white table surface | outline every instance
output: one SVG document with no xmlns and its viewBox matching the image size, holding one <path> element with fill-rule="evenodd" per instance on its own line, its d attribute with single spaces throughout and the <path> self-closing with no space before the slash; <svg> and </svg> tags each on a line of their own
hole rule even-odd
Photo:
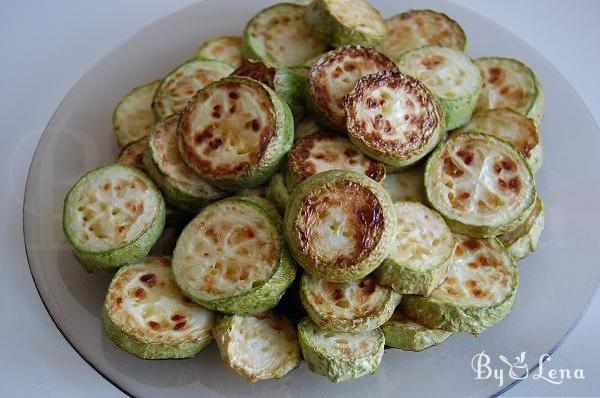
<svg viewBox="0 0 600 398">
<path fill-rule="evenodd" d="M 27 171 L 36 144 L 46 124 L 61 100 L 82 74 L 96 61 L 143 26 L 196 0 L 106 0 L 99 2 L 75 0 L 36 1 L 30 0 L 3 0 L 0 5 L 0 140 L 0 172 L 4 189 L 0 190 L 2 267 L 0 288 L 0 396 L 7 396 L 114 397 L 123 395 L 85 363 L 63 338 L 48 316 L 34 287 L 25 256 L 22 231 L 22 201 Z M 585 101 L 596 120 L 600 120 L 600 51 L 598 47 L 600 35 L 600 1 L 552 0 L 511 0 L 495 1 L 461 0 L 457 2 L 500 23 L 528 42 L 558 68 Z M 597 327 L 600 323 L 600 300 L 597 296 L 576 329 L 554 355 L 547 367 L 584 369 L 586 380 L 567 380 L 559 387 L 540 380 L 526 380 L 507 392 L 505 396 L 600 396 L 600 365 L 595 361 L 600 355 Z M 565 131 L 576 139 L 577 132 Z M 569 292 L 548 292 L 559 296 Z"/>
</svg>

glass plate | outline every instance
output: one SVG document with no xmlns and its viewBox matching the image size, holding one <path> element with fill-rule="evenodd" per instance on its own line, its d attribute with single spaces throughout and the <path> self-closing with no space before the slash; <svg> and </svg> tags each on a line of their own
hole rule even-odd
<svg viewBox="0 0 600 398">
<path fill-rule="evenodd" d="M 546 92 L 546 115 L 541 129 L 545 153 L 544 165 L 536 177 L 546 210 L 546 226 L 537 252 L 519 263 L 520 285 L 513 310 L 504 321 L 477 337 L 464 334 L 454 335 L 442 345 L 419 353 L 386 350 L 379 374 L 336 385 L 310 372 L 304 364 L 280 380 L 248 384 L 228 370 L 220 359 L 214 344 L 191 360 L 144 361 L 119 351 L 102 332 L 99 315 L 110 276 L 89 275 L 78 265 L 63 235 L 61 223 L 63 200 L 68 189 L 87 170 L 114 161 L 118 152 L 111 129 L 111 115 L 114 105 L 129 89 L 160 77 L 191 56 L 204 40 L 223 34 L 240 34 L 246 21 L 271 1 L 206 0 L 193 5 L 153 23 L 125 42 L 87 72 L 66 97 L 53 116 L 40 141 L 30 168 L 24 204 L 25 240 L 31 271 L 40 294 L 51 316 L 66 338 L 86 361 L 120 389 L 135 396 L 207 397 L 212 396 L 242 397 L 391 396 L 401 392 L 403 396 L 477 396 L 499 394 L 514 382 L 508 378 L 501 387 L 495 379 L 477 380 L 471 366 L 472 357 L 484 350 L 491 358 L 490 366 L 501 368 L 500 354 L 512 359 L 526 350 L 525 362 L 532 368 L 542 354 L 553 352 L 574 326 L 594 293 L 600 274 L 597 257 L 598 229 L 600 225 L 600 173 L 596 162 L 600 148 L 600 133 L 584 104 L 565 80 L 544 58 L 517 37 L 493 22 L 471 11 L 450 3 L 418 0 L 397 2 L 371 0 L 386 17 L 413 8 L 430 8 L 445 12 L 460 22 L 467 32 L 469 53 L 473 56 L 498 55 L 521 59 L 535 70 Z"/>
</svg>

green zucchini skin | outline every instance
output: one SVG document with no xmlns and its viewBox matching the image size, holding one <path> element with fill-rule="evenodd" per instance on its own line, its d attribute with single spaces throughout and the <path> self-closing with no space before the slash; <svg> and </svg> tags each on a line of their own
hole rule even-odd
<svg viewBox="0 0 600 398">
<path fill-rule="evenodd" d="M 351 44 L 361 45 L 371 47 L 376 47 L 384 38 L 388 33 L 388 29 L 386 23 L 377 10 L 376 10 L 366 2 L 362 0 L 354 0 L 350 1 L 342 0 L 314 0 L 309 5 L 304 16 L 306 22 L 317 36 L 328 43 L 333 47 L 339 47 Z M 366 30 L 359 26 L 353 26 L 353 21 L 347 21 L 343 20 L 344 15 L 339 15 L 347 10 L 341 10 L 341 13 L 336 12 L 336 3 L 347 3 L 350 8 L 360 7 L 369 14 L 370 29 Z"/>
<path fill-rule="evenodd" d="M 396 291 L 405 294 L 421 294 L 426 297 L 430 295 L 433 290 L 444 280 L 447 270 L 452 259 L 450 256 L 445 263 L 426 271 L 421 272 L 405 267 L 399 266 L 389 259 L 388 259 L 375 271 L 379 282 L 384 285 L 390 286 Z"/>
<path fill-rule="evenodd" d="M 177 146 L 176 127 L 180 117 L 180 114 L 174 114 L 167 117 L 157 124 L 150 133 L 143 157 L 143 162 L 146 172 L 161 190 L 163 192 L 167 202 L 179 209 L 191 213 L 196 213 L 203 207 L 214 201 L 223 198 L 226 194 L 225 192 L 215 188 L 204 182 L 185 164 L 178 153 Z M 193 175 L 193 177 L 185 177 L 188 181 L 183 183 L 179 180 L 171 175 L 165 173 L 158 162 L 166 162 L 164 153 L 156 152 L 156 150 L 165 144 L 170 148 L 169 143 L 174 140 L 174 150 L 171 154 L 173 160 L 181 165 L 180 167 L 186 169 L 184 173 Z M 198 180 L 195 182 L 205 185 L 210 192 L 204 192 L 200 195 L 184 185 L 189 184 L 191 180 Z M 164 140 L 167 141 L 157 145 L 158 140 Z M 162 150 L 166 151 L 167 147 Z"/>
<path fill-rule="evenodd" d="M 153 95 L 161 81 L 157 80 L 135 88 L 121 99 L 114 109 L 112 116 L 113 133 L 115 134 L 118 146 L 122 149 L 129 144 L 146 136 L 154 124 L 153 112 L 151 106 Z M 143 120 L 143 124 L 135 123 L 133 121 Z"/>
<path fill-rule="evenodd" d="M 325 352 L 322 347 L 313 344 L 312 339 L 313 335 L 319 333 L 325 333 L 333 335 L 340 334 L 344 335 L 347 333 L 341 332 L 329 332 L 321 330 L 309 317 L 305 317 L 298 325 L 298 334 L 300 346 L 305 360 L 310 370 L 320 375 L 327 377 L 332 382 L 337 383 L 376 373 L 379 369 L 384 350 L 385 340 L 383 334 L 378 328 L 364 333 L 367 334 L 373 334 L 376 340 L 373 352 L 358 356 L 349 359 L 333 357 Z"/>
<path fill-rule="evenodd" d="M 430 329 L 415 322 L 407 318 L 398 311 L 397 311 L 388 322 L 385 323 L 381 328 L 385 338 L 385 345 L 391 347 L 407 351 L 421 351 L 432 346 L 440 344 L 454 333 L 438 329 Z"/>
<path fill-rule="evenodd" d="M 178 128 L 179 140 L 179 150 L 184 161 L 205 180 L 222 189 L 234 191 L 249 188 L 255 188 L 265 184 L 268 180 L 277 170 L 293 144 L 294 124 L 292 113 L 288 105 L 280 99 L 272 89 L 262 83 L 247 77 L 230 76 L 213 83 L 201 90 L 192 98 L 183 114 Z M 243 167 L 239 170 L 229 170 L 225 172 L 221 172 L 210 166 L 206 167 L 202 164 L 206 159 L 198 159 L 198 155 L 194 152 L 195 128 L 192 124 L 192 120 L 196 117 L 195 108 L 205 94 L 213 91 L 222 90 L 235 85 L 249 88 L 256 91 L 261 91 L 268 99 L 268 111 L 273 122 L 271 137 L 257 162 Z"/>
<path fill-rule="evenodd" d="M 88 172 L 78 180 L 65 197 L 63 212 L 63 231 L 71 246 L 75 256 L 86 271 L 94 273 L 111 272 L 122 266 L 135 262 L 145 257 L 159 238 L 165 226 L 166 206 L 164 200 L 154 183 L 142 172 L 132 167 L 118 164 L 110 164 Z M 74 217 L 75 205 L 71 203 L 76 193 L 88 180 L 93 179 L 95 175 L 113 168 L 117 169 L 121 168 L 135 176 L 140 177 L 158 196 L 158 208 L 152 223 L 132 241 L 113 249 L 101 250 L 95 250 L 87 248 L 76 241 L 69 226 L 70 220 Z"/>
<path fill-rule="evenodd" d="M 291 252 L 297 262 L 308 272 L 323 279 L 334 282 L 344 282 L 359 279 L 374 271 L 389 254 L 392 242 L 396 232 L 397 222 L 393 212 L 393 206 L 388 194 L 381 185 L 365 175 L 349 171 L 332 170 L 317 174 L 303 181 L 293 190 L 284 218 L 284 234 Z M 350 258 L 348 253 L 338 254 L 334 260 L 328 260 L 328 254 L 319 247 L 321 235 L 313 236 L 304 231 L 308 222 L 316 222 L 317 213 L 324 211 L 316 209 L 314 211 L 304 208 L 306 201 L 312 207 L 313 198 L 317 199 L 327 194 L 333 198 L 341 200 L 339 206 L 348 206 L 361 205 L 355 201 L 372 200 L 377 202 L 377 210 L 368 210 L 375 212 L 376 224 L 363 223 L 356 234 L 371 234 L 373 227 L 378 232 L 378 240 L 370 242 L 367 248 L 362 248 L 358 257 L 354 251 Z M 351 186 L 361 195 L 353 200 L 345 197 Z M 305 240 L 313 240 L 317 246 L 313 250 Z M 344 223 L 354 223 L 351 217 L 340 221 Z M 336 198 L 337 190 L 343 195 L 343 199 Z M 338 264 L 340 258 L 346 263 L 341 268 Z M 341 246 L 332 249 L 346 250 Z M 328 214 L 326 209 L 324 215 Z"/>
<path fill-rule="evenodd" d="M 269 181 L 267 188 L 267 196 L 279 210 L 284 212 L 286 208 L 290 198 L 290 194 L 286 185 L 285 179 L 281 173 L 276 173 L 278 174 L 273 175 Z"/>
<path fill-rule="evenodd" d="M 535 206 L 531 213 L 523 223 L 513 230 L 508 231 L 504 234 L 498 237 L 505 246 L 511 255 L 516 261 L 524 258 L 528 255 L 536 250 L 544 227 L 544 207 L 542 202 L 538 195 Z"/>
</svg>

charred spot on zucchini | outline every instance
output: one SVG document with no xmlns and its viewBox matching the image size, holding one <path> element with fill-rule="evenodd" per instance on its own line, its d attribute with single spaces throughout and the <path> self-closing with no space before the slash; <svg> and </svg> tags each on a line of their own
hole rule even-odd
<svg viewBox="0 0 600 398">
<path fill-rule="evenodd" d="M 205 42 L 198 50 L 196 57 L 199 59 L 216 60 L 230 65 L 235 68 L 239 67 L 242 62 L 243 43 L 241 37 L 235 36 L 221 36 Z"/>
<path fill-rule="evenodd" d="M 113 131 L 116 136 L 119 147 L 123 148 L 128 144 L 141 138 L 145 137 L 153 126 L 155 121 L 151 105 L 154 94 L 160 83 L 158 80 L 135 88 L 130 92 L 118 103 L 113 112 L 112 119 Z"/>
<path fill-rule="evenodd" d="M 407 351 L 421 351 L 432 346 L 440 344 L 454 333 L 439 329 L 430 329 L 416 322 L 408 317 L 399 310 L 396 310 L 391 318 L 381 328 L 385 338 L 385 345 L 391 347 L 401 349 Z"/>
<path fill-rule="evenodd" d="M 147 141 L 147 137 L 143 137 L 126 145 L 121 151 L 117 159 L 116 163 L 122 164 L 128 166 L 141 170 L 143 173 L 145 170 L 143 162 L 143 157 Z"/>
</svg>

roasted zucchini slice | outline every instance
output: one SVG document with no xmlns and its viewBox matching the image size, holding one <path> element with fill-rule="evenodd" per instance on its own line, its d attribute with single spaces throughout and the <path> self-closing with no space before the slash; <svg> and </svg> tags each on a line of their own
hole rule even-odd
<svg viewBox="0 0 600 398">
<path fill-rule="evenodd" d="M 402 168 L 413 164 L 428 154 L 446 136 L 443 112 L 433 94 L 417 80 L 407 75 L 388 71 L 383 71 L 362 77 L 346 97 L 344 103 L 346 118 L 346 127 L 350 139 L 362 152 L 395 168 Z"/>
<path fill-rule="evenodd" d="M 398 57 L 397 62 L 399 69 L 421 81 L 436 95 L 445 114 L 446 124 L 446 129 L 451 130 L 464 125 L 469 122 L 482 87 L 482 78 L 477 67 L 466 53 L 451 48 L 436 46 L 427 46 L 404 53 Z"/>
<path fill-rule="evenodd" d="M 143 137 L 135 141 L 131 142 L 124 147 L 118 157 L 116 163 L 136 168 L 142 171 L 145 171 L 143 160 L 143 156 L 145 149 L 147 141 L 147 137 Z"/>
<path fill-rule="evenodd" d="M 68 193 L 65 199 L 63 215 L 63 229 L 76 257 L 85 269 L 90 272 L 103 272 L 113 270 L 123 265 L 135 262 L 147 255 L 153 245 L 160 236 L 165 225 L 165 204 L 159 190 L 144 173 L 134 168 L 115 163 L 98 168 L 87 173 L 78 180 Z"/>
<path fill-rule="evenodd" d="M 360 280 L 342 283 L 328 282 L 304 272 L 301 281 L 300 293 L 302 303 L 311 318 L 320 328 L 353 333 L 358 333 L 376 329 L 389 319 L 400 302 L 401 296 L 390 288 L 378 284 L 373 276 L 368 276 Z"/>
<path fill-rule="evenodd" d="M 470 122 L 457 131 L 459 132 L 470 131 L 481 132 L 495 136 L 511 143 L 521 151 L 531 169 L 534 173 L 540 168 L 543 160 L 543 152 L 542 145 L 539 133 L 535 123 L 533 120 L 509 108 L 498 108 L 481 112 L 474 114 Z"/>
<path fill-rule="evenodd" d="M 301 120 L 305 112 L 304 105 L 304 99 L 307 82 L 307 78 L 287 68 L 272 66 L 261 61 L 251 60 L 245 60 L 240 67 L 235 70 L 232 75 L 249 77 L 262 83 L 273 89 L 277 95 L 287 103 L 291 110 L 295 120 Z"/>
<path fill-rule="evenodd" d="M 192 60 L 181 65 L 167 75 L 161 82 L 156 91 L 152 100 L 152 108 L 156 121 L 160 121 L 161 119 L 174 113 L 179 113 L 183 111 L 189 101 L 197 91 L 201 89 L 210 83 L 218 80 L 230 74 L 235 68 L 225 63 L 214 60 Z"/>
<path fill-rule="evenodd" d="M 250 78 L 233 76 L 215 82 L 198 92 L 191 101 L 183 114 L 178 128 L 180 153 L 187 164 L 207 181 L 226 189 L 254 188 L 264 184 L 276 171 L 279 165 L 291 147 L 293 140 L 293 119 L 289 107 L 267 86 Z"/>
<path fill-rule="evenodd" d="M 324 54 L 310 69 L 307 90 L 307 104 L 319 124 L 336 131 L 345 131 L 344 98 L 352 89 L 359 78 L 369 74 L 385 70 L 398 71 L 397 67 L 391 59 L 371 48 L 356 46 L 345 46 Z"/>
<path fill-rule="evenodd" d="M 274 307 L 295 278 L 296 270 L 281 237 L 281 221 L 275 209 L 271 211 L 262 203 L 263 199 L 251 196 L 244 196 L 225 199 L 205 207 L 184 229 L 177 242 L 173 257 L 173 271 L 176 282 L 187 296 L 207 308 L 230 314 L 258 314 Z"/>
<path fill-rule="evenodd" d="M 311 116 L 306 116 L 295 126 L 294 135 L 294 140 L 297 140 L 305 136 L 315 133 L 324 132 L 323 130 Z"/>
<path fill-rule="evenodd" d="M 402 294 L 416 294 L 427 296 L 444 281 L 456 245 L 456 241 L 442 217 L 436 212 L 417 202 L 396 202 L 394 208 L 398 224 L 397 231 L 390 255 L 376 271 L 377 280 L 380 284 L 391 287 L 396 291 Z"/>
<path fill-rule="evenodd" d="M 180 118 L 180 114 L 174 114 L 165 118 L 154 127 L 149 136 L 143 159 L 144 165 L 148 174 L 164 193 L 166 200 L 174 206 L 185 211 L 195 213 L 201 208 L 214 201 L 225 197 L 225 192 L 212 186 L 196 174 L 182 159 L 178 150 L 177 126 Z"/>
<path fill-rule="evenodd" d="M 266 196 L 280 211 L 285 211 L 286 208 L 289 201 L 290 193 L 286 184 L 284 176 L 280 172 L 271 177 L 271 178 L 267 187 Z"/>
<path fill-rule="evenodd" d="M 116 136 L 119 147 L 123 148 L 128 144 L 141 138 L 147 135 L 149 131 L 153 126 L 155 122 L 151 106 L 154 94 L 160 83 L 158 80 L 135 88 L 122 99 L 114 109 L 112 117 L 113 131 Z"/>
<path fill-rule="evenodd" d="M 346 137 L 315 133 L 297 140 L 288 154 L 286 172 L 286 180 L 287 186 L 293 189 L 297 184 L 309 177 L 324 171 L 333 170 L 348 170 L 363 174 L 378 182 L 382 181 L 385 177 L 385 169 L 382 163 L 368 157 L 359 151 Z"/>
<path fill-rule="evenodd" d="M 320 329 L 308 316 L 298 324 L 298 336 L 303 356 L 310 370 L 329 379 L 335 383 L 357 378 L 370 374 L 376 373 L 379 369 L 384 350 L 384 336 L 380 330 L 376 329 L 360 333 L 350 333 Z"/>
<path fill-rule="evenodd" d="M 243 45 L 241 37 L 235 36 L 221 36 L 205 42 L 198 50 L 196 58 L 201 59 L 216 60 L 227 64 L 235 68 L 239 67 L 241 65 L 243 56 L 242 54 L 243 50 Z"/>
<path fill-rule="evenodd" d="M 404 295 L 400 306 L 406 315 L 428 328 L 477 334 L 494 325 L 504 318 L 511 311 L 518 284 L 518 271 L 513 259 L 497 238 L 477 239 L 457 235 L 458 244 L 445 281 L 427 297 L 412 295 Z"/>
<path fill-rule="evenodd" d="M 533 176 L 522 155 L 512 144 L 487 134 L 470 132 L 454 134 L 437 148 L 428 160 L 425 173 L 425 186 L 428 200 L 435 209 L 442 214 L 453 231 L 475 237 L 487 237 L 496 236 L 519 225 L 527 216 L 535 201 L 536 189 Z"/>
<path fill-rule="evenodd" d="M 307 271 L 328 281 L 341 282 L 356 280 L 364 277 L 376 268 L 389 254 L 396 231 L 396 220 L 390 198 L 381 185 L 364 175 L 349 171 L 331 170 L 314 175 L 300 183 L 292 193 L 285 216 L 285 236 L 291 251 L 297 262 Z"/>
<path fill-rule="evenodd" d="M 389 34 L 379 45 L 378 50 L 382 52 L 391 58 L 395 59 L 405 52 L 429 45 L 433 45 L 452 48 L 460 51 L 464 51 L 466 46 L 466 35 L 461 26 L 454 20 L 445 14 L 430 10 L 425 9 L 423 10 L 412 10 L 394 16 L 386 20 L 389 32 Z"/>
<path fill-rule="evenodd" d="M 280 378 L 298 366 L 301 360 L 301 354 L 297 336 L 293 326 L 286 318 L 276 315 L 271 312 L 268 312 L 253 316 L 225 316 L 219 320 L 213 332 L 221 357 L 230 368 L 249 382 L 254 382 L 262 380 Z"/>
<path fill-rule="evenodd" d="M 483 86 L 476 105 L 475 112 L 498 108 L 511 108 L 534 120 L 538 126 L 542 121 L 544 109 L 544 96 L 542 88 L 533 71 L 523 63 L 515 59 L 496 57 L 485 57 L 474 60 L 479 69 L 483 80 Z"/>
<path fill-rule="evenodd" d="M 212 341 L 211 331 L 215 323 L 215 314 L 193 302 L 183 295 L 173 280 L 170 269 L 170 257 L 148 257 L 138 263 L 121 268 L 114 277 L 109 287 L 102 313 L 102 324 L 107 334 L 118 347 L 141 358 L 152 359 L 186 358 L 197 354 Z"/>
<path fill-rule="evenodd" d="M 303 17 L 307 6 L 290 3 L 279 3 L 262 10 L 251 19 L 246 26 L 244 33 L 244 49 L 246 57 L 280 65 L 285 67 L 300 66 L 325 50 L 326 44 L 314 34 L 304 21 Z"/>
<path fill-rule="evenodd" d="M 504 233 L 499 238 L 515 260 L 520 260 L 536 250 L 544 225 L 544 214 L 543 203 L 538 195 L 534 208 L 525 221 L 517 227 Z"/>
<path fill-rule="evenodd" d="M 424 167 L 419 166 L 400 172 L 391 174 L 387 174 L 382 184 L 388 193 L 393 203 L 401 201 L 408 201 L 426 203 L 424 181 Z"/>
<path fill-rule="evenodd" d="M 379 12 L 364 0 L 314 0 L 309 5 L 304 16 L 306 22 L 317 36 L 334 47 L 338 47 L 353 44 L 374 47 L 378 45 L 388 33 L 387 25 Z"/>
<path fill-rule="evenodd" d="M 430 329 L 418 323 L 404 315 L 400 310 L 396 310 L 391 318 L 381 328 L 385 338 L 385 345 L 391 347 L 401 349 L 407 351 L 421 351 L 432 346 L 440 344 L 454 333 L 439 329 Z"/>
</svg>

